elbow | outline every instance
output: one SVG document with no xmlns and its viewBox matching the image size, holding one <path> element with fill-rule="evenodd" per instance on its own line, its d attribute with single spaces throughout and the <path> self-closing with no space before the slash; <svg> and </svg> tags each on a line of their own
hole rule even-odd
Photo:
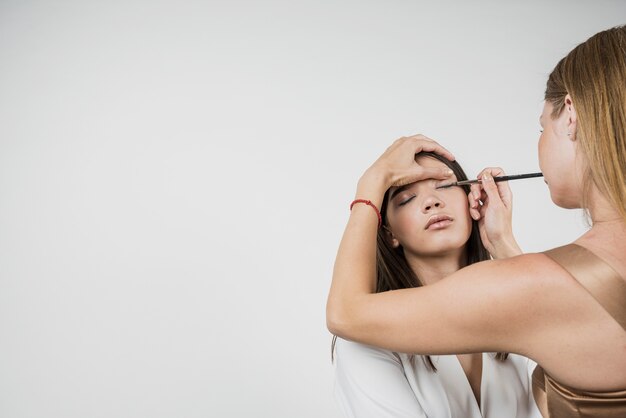
<svg viewBox="0 0 626 418">
<path fill-rule="evenodd" d="M 329 312 L 327 309 L 326 322 L 326 326 L 330 333 L 336 336 L 344 338 L 345 336 L 345 332 L 348 327 L 346 326 L 346 322 L 342 315 L 339 315 L 335 312 Z"/>
<path fill-rule="evenodd" d="M 350 339 L 349 336 L 353 337 L 356 323 L 355 318 L 351 310 L 344 306 L 340 306 L 336 303 L 331 303 L 329 300 L 326 310 L 326 325 L 328 330 L 334 335 L 346 339 Z"/>
</svg>

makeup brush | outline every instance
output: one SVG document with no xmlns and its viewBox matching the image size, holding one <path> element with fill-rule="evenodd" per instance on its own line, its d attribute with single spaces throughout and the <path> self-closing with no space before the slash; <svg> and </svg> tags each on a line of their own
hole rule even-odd
<svg viewBox="0 0 626 418">
<path fill-rule="evenodd" d="M 522 179 L 538 177 L 543 177 L 543 174 L 540 172 L 536 173 L 532 173 L 516 175 L 498 176 L 493 178 L 495 182 L 515 180 Z M 438 189 L 443 188 L 447 188 L 455 186 L 460 186 L 473 184 L 478 183 L 482 183 L 482 180 L 478 179 L 468 180 L 460 181 L 442 185 L 435 188 Z"/>
</svg>

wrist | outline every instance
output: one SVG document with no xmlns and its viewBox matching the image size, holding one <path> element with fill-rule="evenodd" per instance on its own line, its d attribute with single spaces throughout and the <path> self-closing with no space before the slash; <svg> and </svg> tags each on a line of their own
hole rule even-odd
<svg viewBox="0 0 626 418">
<path fill-rule="evenodd" d="M 359 180 L 359 183 L 371 183 L 380 185 L 381 187 L 385 187 L 387 183 L 389 179 L 389 175 L 384 170 L 374 165 L 368 168 L 362 175 Z"/>
<path fill-rule="evenodd" d="M 494 253 L 492 254 L 493 258 L 497 259 L 501 259 L 513 257 L 517 256 L 522 254 L 522 251 L 515 239 L 512 236 L 507 239 L 500 240 L 497 244 L 494 244 Z"/>
<path fill-rule="evenodd" d="M 378 170 L 372 168 L 368 168 L 358 181 L 355 199 L 367 199 L 378 205 L 379 208 L 385 193 L 389 187 L 387 184 L 387 179 L 384 173 Z"/>
</svg>

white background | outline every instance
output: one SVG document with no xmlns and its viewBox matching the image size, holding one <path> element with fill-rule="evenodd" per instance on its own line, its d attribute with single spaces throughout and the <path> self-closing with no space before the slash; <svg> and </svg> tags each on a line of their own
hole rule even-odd
<svg viewBox="0 0 626 418">
<path fill-rule="evenodd" d="M 510 174 L 537 171 L 536 144 L 546 76 L 564 54 L 597 31 L 625 22 L 626 2 L 601 0 L 435 2 L 431 1 L 0 1 L 0 417 L 340 417 L 332 396 L 331 338 L 325 327 L 325 302 L 335 255 L 359 175 L 397 137 L 423 132 L 450 148 L 471 176 L 487 165 L 501 165 Z M 566 211 L 553 206 L 543 181 L 532 179 L 511 183 L 515 196 L 515 231 L 523 249 L 537 252 L 572 240 L 586 229 L 580 211 Z"/>
</svg>

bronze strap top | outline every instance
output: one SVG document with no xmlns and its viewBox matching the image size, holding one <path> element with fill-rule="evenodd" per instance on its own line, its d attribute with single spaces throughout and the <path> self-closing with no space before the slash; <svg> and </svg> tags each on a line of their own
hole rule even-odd
<svg viewBox="0 0 626 418">
<path fill-rule="evenodd" d="M 592 392 L 571 388 L 559 383 L 543 371 L 541 367 L 537 366 L 533 373 L 533 393 L 540 411 L 545 418 L 588 418 L 592 417 L 621 418 L 626 418 L 626 390 L 607 392 Z M 571 244 L 543 252 L 572 275 L 621 326 L 626 330 L 626 283 L 613 268 L 590 251 L 576 244 Z"/>
</svg>

